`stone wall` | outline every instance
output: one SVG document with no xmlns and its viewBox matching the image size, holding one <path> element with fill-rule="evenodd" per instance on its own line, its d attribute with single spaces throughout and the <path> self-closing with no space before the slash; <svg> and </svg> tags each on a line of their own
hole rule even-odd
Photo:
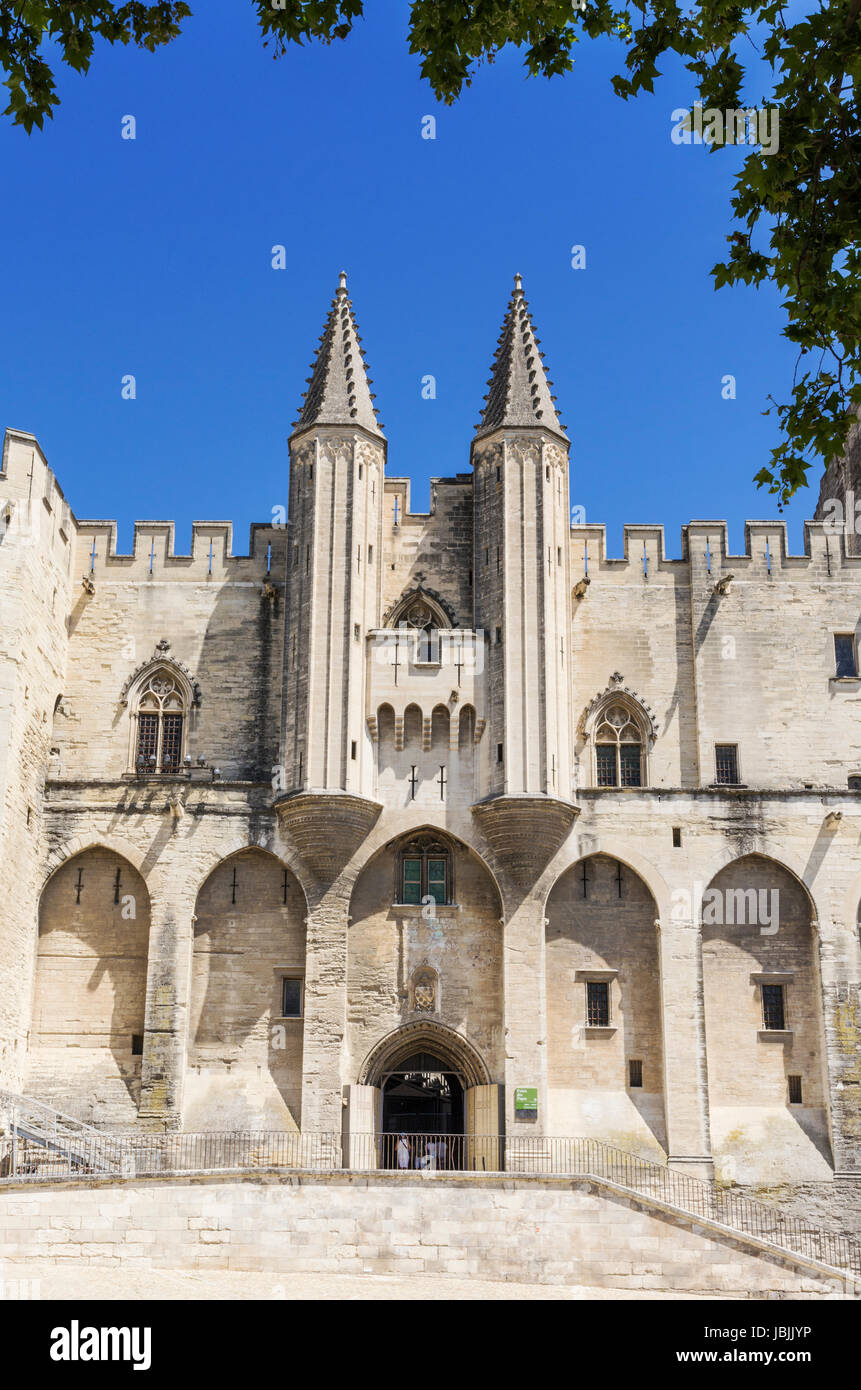
<svg viewBox="0 0 861 1390">
<path fill-rule="evenodd" d="M 598 854 L 567 871 L 555 885 L 547 904 L 546 951 L 548 1056 L 548 1133 L 587 1135 L 650 1158 L 664 1160 L 667 1140 L 664 1110 L 660 980 L 655 903 L 643 880 L 616 860 Z M 609 984 L 610 1026 L 606 1029 L 587 1027 L 585 975 L 598 973 Z M 629 1069 L 632 1058 L 642 1063 L 642 1087 L 631 1087 Z"/>
<path fill-rule="evenodd" d="M 305 898 L 296 878 L 271 855 L 251 848 L 221 863 L 199 891 L 195 912 L 183 1125 L 189 1130 L 294 1129 L 300 1126 L 304 1017 L 285 1018 L 282 1013 L 281 982 L 286 975 L 305 978 Z"/>
<path fill-rule="evenodd" d="M 720 1173 L 743 1182 L 828 1177 L 830 1156 L 821 1043 L 823 1023 L 816 940 L 811 923 L 810 901 L 802 888 L 780 865 L 749 855 L 731 864 L 716 876 L 711 886 L 721 897 L 707 905 L 703 936 L 703 968 L 712 1142 Z M 768 976 L 783 984 L 786 1032 L 764 1029 L 762 988 Z M 800 1076 L 802 1104 L 789 1103 L 788 1076 Z M 767 920 L 751 919 L 752 893 L 759 905 L 768 904 Z M 720 920 L 711 924 L 707 916 L 713 908 Z"/>
<path fill-rule="evenodd" d="M 39 1262 L 137 1267 L 271 1270 L 275 1279 L 314 1273 L 432 1274 L 628 1290 L 665 1290 L 721 1296 L 846 1297 L 855 1293 L 851 1281 L 768 1251 L 753 1241 L 732 1237 L 707 1224 L 664 1213 L 659 1207 L 585 1180 L 461 1178 L 302 1174 L 269 1178 L 134 1181 L 0 1190 L 0 1258 L 12 1274 L 16 1260 L 37 1267 Z"/>
</svg>

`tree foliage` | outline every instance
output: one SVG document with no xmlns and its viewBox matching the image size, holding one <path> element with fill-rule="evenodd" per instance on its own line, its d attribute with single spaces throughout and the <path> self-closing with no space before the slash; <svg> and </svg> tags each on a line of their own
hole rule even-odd
<svg viewBox="0 0 861 1390">
<path fill-rule="evenodd" d="M 770 402 L 780 424 L 780 442 L 754 479 L 785 503 L 806 480 L 810 465 L 842 453 L 847 427 L 861 401 L 861 124 L 858 105 L 861 80 L 861 0 L 808 0 L 791 7 L 776 0 L 704 0 L 683 6 L 672 0 L 652 0 L 636 5 L 590 0 L 412 0 L 408 48 L 421 57 L 421 71 L 439 100 L 450 105 L 473 81 L 479 68 L 509 44 L 521 49 L 527 74 L 552 78 L 572 70 L 576 44 L 585 38 L 614 37 L 624 56 L 612 86 L 623 100 L 654 89 L 663 57 L 677 55 L 691 75 L 693 92 L 704 107 L 723 111 L 768 107 L 779 120 L 779 147 L 750 146 L 734 184 L 727 256 L 712 269 L 715 286 L 772 282 L 781 294 L 788 319 L 783 334 L 799 348 L 794 380 L 785 403 Z M 81 72 L 88 69 L 96 37 L 152 49 L 173 39 L 190 10 L 185 3 L 64 3 L 60 0 L 0 0 L 0 58 L 12 96 L 5 112 L 29 131 L 58 105 L 53 74 L 42 52 L 45 37 L 55 40 L 64 61 Z M 279 56 L 295 43 L 344 40 L 363 13 L 363 0 L 254 0 L 264 41 Z M 750 62 L 770 74 L 767 92 L 748 91 Z M 726 131 L 711 142 L 712 158 L 727 147 Z"/>
</svg>

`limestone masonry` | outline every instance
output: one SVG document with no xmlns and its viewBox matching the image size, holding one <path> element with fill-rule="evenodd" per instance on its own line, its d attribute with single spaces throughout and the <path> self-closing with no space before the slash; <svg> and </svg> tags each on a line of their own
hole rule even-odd
<svg viewBox="0 0 861 1390">
<path fill-rule="evenodd" d="M 568 447 L 518 276 L 507 310 L 468 471 L 432 480 L 430 513 L 411 512 L 409 480 L 385 475 L 387 452 L 343 275 L 290 440 L 289 518 L 253 527 L 248 556 L 234 555 L 229 522 L 195 522 L 190 555 L 176 554 L 172 522 L 138 522 L 132 555 L 117 554 L 115 523 L 76 518 L 32 434 L 6 431 L 0 486 L 0 1083 L 107 1128 L 552 1136 L 590 1136 L 699 1175 L 766 1189 L 856 1193 L 861 1174 L 861 1012 L 859 789 L 861 785 L 861 554 L 827 519 L 806 524 L 804 554 L 790 556 L 781 522 L 748 522 L 743 555 L 729 555 L 725 523 L 694 520 L 682 530 L 682 559 L 667 560 L 660 526 L 627 525 L 623 559 L 607 556 L 603 526 L 570 523 Z M 426 1162 L 429 1140 L 410 1139 L 393 1164 Z"/>
</svg>

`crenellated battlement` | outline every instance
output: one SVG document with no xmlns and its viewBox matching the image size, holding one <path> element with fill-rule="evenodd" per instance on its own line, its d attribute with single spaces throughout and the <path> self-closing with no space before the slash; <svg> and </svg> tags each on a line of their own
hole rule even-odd
<svg viewBox="0 0 861 1390">
<path fill-rule="evenodd" d="M 606 525 L 594 523 L 574 524 L 570 529 L 572 576 L 578 582 L 585 574 L 591 579 L 602 571 L 609 574 L 636 573 L 645 581 L 664 574 L 676 578 L 684 570 L 718 577 L 730 568 L 742 579 L 796 578 L 803 573 L 819 579 L 842 573 L 861 572 L 861 556 L 849 554 L 844 530 L 823 521 L 805 521 L 803 554 L 790 554 L 785 521 L 748 520 L 744 528 L 744 551 L 736 554 L 729 549 L 728 527 L 725 521 L 694 520 L 681 528 L 681 558 L 670 558 L 666 553 L 664 529 L 661 525 L 631 524 L 623 526 L 623 554 L 619 557 L 607 555 Z"/>
<path fill-rule="evenodd" d="M 115 521 L 83 520 L 77 523 L 76 564 L 82 574 L 97 578 L 100 574 L 127 579 L 217 580 L 237 582 L 269 579 L 277 583 L 283 578 L 290 531 L 289 525 L 251 524 L 248 555 L 232 554 L 233 526 L 230 521 L 197 521 L 192 524 L 191 549 L 189 553 L 177 553 L 175 547 L 175 524 L 171 521 L 140 521 L 135 523 L 132 551 L 128 555 L 117 551 L 117 525 Z"/>
</svg>

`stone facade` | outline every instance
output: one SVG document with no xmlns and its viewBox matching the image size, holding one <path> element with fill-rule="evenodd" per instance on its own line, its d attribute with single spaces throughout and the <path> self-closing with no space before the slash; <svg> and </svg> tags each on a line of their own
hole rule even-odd
<svg viewBox="0 0 861 1390">
<path fill-rule="evenodd" d="M 469 471 L 433 480 L 430 513 L 411 513 L 407 479 L 385 476 L 386 450 L 344 281 L 336 292 L 290 447 L 290 517 L 253 528 L 248 556 L 234 556 L 229 523 L 195 522 L 190 554 L 176 553 L 171 523 L 137 523 L 132 555 L 117 554 L 115 524 L 74 517 L 32 435 L 7 430 L 0 481 L 0 854 L 8 872 L 0 944 L 0 1082 L 113 1128 L 365 1130 L 384 1123 L 380 1088 L 410 1055 L 429 1054 L 460 1080 L 466 1128 L 503 1126 L 512 1136 L 587 1135 L 700 1174 L 755 1187 L 841 1183 L 841 1203 L 861 1175 L 861 869 L 851 777 L 861 776 L 861 678 L 836 672 L 834 637 L 859 632 L 861 564 L 826 520 L 806 524 L 804 554 L 790 556 L 781 522 L 748 522 L 743 554 L 730 555 L 724 523 L 694 520 L 683 530 L 681 559 L 667 559 L 660 526 L 626 526 L 623 557 L 609 557 L 602 526 L 570 524 L 568 450 L 519 279 L 506 314 Z"/>
</svg>

